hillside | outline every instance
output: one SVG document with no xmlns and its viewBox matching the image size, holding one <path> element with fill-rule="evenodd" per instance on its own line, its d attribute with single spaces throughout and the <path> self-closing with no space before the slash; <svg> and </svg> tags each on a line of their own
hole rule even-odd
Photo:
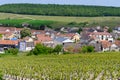
<svg viewBox="0 0 120 80">
<path fill-rule="evenodd" d="M 33 28 L 38 28 L 41 24 L 44 25 L 48 25 L 53 27 L 53 28 L 57 27 L 66 26 L 74 26 L 83 27 L 83 25 L 81 24 L 87 23 L 87 25 L 85 25 L 89 27 L 94 26 L 107 26 L 112 27 L 119 26 L 120 24 L 120 17 L 110 17 L 112 16 L 106 17 L 73 17 L 57 16 L 49 16 L 33 15 L 24 15 L 20 14 L 4 13 L 0 13 L 0 24 L 5 24 L 5 25 L 9 24 L 9 26 L 12 26 L 21 27 L 20 25 L 23 23 L 27 23 L 33 25 L 32 29 Z M 68 25 L 71 23 L 75 23 L 76 24 Z"/>
<path fill-rule="evenodd" d="M 41 15 L 56 16 L 80 16 L 89 17 L 104 16 L 120 16 L 120 7 L 112 7 L 96 6 L 92 6 L 76 5 L 63 5 L 47 4 L 4 4 L 6 5 L 1 5 L 0 8 L 0 12 L 11 13 L 23 14 L 36 15 Z"/>
</svg>

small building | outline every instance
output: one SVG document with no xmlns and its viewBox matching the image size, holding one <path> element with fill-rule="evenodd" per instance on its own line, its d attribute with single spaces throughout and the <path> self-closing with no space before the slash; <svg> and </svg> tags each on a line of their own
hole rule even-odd
<svg viewBox="0 0 120 80">
<path fill-rule="evenodd" d="M 64 37 L 56 37 L 54 40 L 54 46 L 59 45 L 61 45 L 69 43 L 73 43 L 74 41 L 68 38 Z"/>
<path fill-rule="evenodd" d="M 53 40 L 50 35 L 46 34 L 38 34 L 36 35 L 37 39 L 37 43 L 38 42 L 48 47 L 53 47 L 54 43 L 53 44 Z"/>
<path fill-rule="evenodd" d="M 0 40 L 0 52 L 4 52 L 4 50 L 8 50 L 10 48 L 18 48 L 18 41 L 8 40 Z"/>
<path fill-rule="evenodd" d="M 91 39 L 94 39 L 96 41 L 100 41 L 105 40 L 113 42 L 113 38 L 111 34 L 107 32 L 94 32 L 89 35 Z"/>
<path fill-rule="evenodd" d="M 34 49 L 34 42 L 32 42 L 20 41 L 19 44 L 19 51 L 30 51 L 30 50 Z"/>
<path fill-rule="evenodd" d="M 110 51 L 119 51 L 119 47 L 115 44 L 112 44 L 110 47 Z"/>
<path fill-rule="evenodd" d="M 103 52 L 108 51 L 110 51 L 110 47 L 112 44 L 112 43 L 106 40 L 102 41 L 101 42 L 102 46 L 102 50 Z"/>
</svg>

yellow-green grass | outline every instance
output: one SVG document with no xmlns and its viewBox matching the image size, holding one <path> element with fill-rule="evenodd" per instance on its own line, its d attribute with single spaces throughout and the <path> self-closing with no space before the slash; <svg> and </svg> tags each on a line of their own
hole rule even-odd
<svg viewBox="0 0 120 80">
<path fill-rule="evenodd" d="M 54 21 L 65 22 L 69 23 L 67 22 L 78 22 L 76 23 L 85 22 L 89 22 L 90 23 L 97 22 L 101 23 L 99 22 L 112 21 L 110 22 L 114 21 L 112 22 L 119 21 L 120 21 L 120 17 L 72 17 L 58 16 L 48 16 L 34 15 L 22 15 L 18 14 L 4 13 L 0 13 L 0 19 L 8 19 L 6 18 L 15 19 L 25 19 L 40 20 L 47 20 Z"/>
<path fill-rule="evenodd" d="M 97 53 L 79 54 L 75 54 L 57 55 L 48 55 L 30 56 L 10 56 L 11 55 L 7 56 L 8 55 L 2 56 L 0 58 L 0 73 L 3 75 L 7 74 L 12 75 L 13 75 L 30 78 L 38 78 L 39 80 L 42 79 L 46 78 L 50 80 L 64 80 L 66 77 L 66 80 L 70 80 L 71 77 L 74 80 L 79 80 L 82 78 L 84 79 L 82 80 L 87 80 L 93 75 L 92 79 L 90 80 L 96 80 L 94 79 L 102 75 L 101 79 L 103 80 L 107 80 L 107 78 L 111 77 L 115 80 L 120 77 L 120 53 L 118 52 L 114 52 L 108 53 L 110 52 L 106 52 L 104 53 Z"/>
</svg>

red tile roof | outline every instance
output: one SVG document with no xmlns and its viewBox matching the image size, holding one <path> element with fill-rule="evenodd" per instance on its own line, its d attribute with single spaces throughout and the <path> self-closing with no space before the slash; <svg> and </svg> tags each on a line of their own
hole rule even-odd
<svg viewBox="0 0 120 80">
<path fill-rule="evenodd" d="M 120 47 L 120 40 L 115 40 L 115 42 L 114 43 L 118 46 Z"/>
<path fill-rule="evenodd" d="M 37 40 L 38 41 L 34 41 L 34 43 L 35 45 L 39 43 L 41 43 L 41 42 Z"/>
<path fill-rule="evenodd" d="M 0 40 L 0 44 L 7 45 L 18 45 L 18 41 L 8 40 Z"/>
<path fill-rule="evenodd" d="M 45 42 L 52 41 L 52 38 L 51 37 L 44 34 L 37 34 L 37 38 L 39 42 Z"/>
<path fill-rule="evenodd" d="M 72 38 L 75 34 L 76 33 L 67 33 L 61 34 L 63 33 L 59 33 L 57 34 L 56 35 L 56 36 L 63 37 L 68 37 Z"/>
<path fill-rule="evenodd" d="M 112 35 L 110 33 L 106 32 L 93 32 L 89 35 Z"/>
<path fill-rule="evenodd" d="M 22 30 L 22 28 L 10 27 L 0 27 L 0 32 L 4 32 L 8 30 L 11 32 L 12 31 L 18 31 Z"/>
<path fill-rule="evenodd" d="M 40 32 L 41 33 L 45 33 L 45 31 L 43 30 L 36 30 L 32 29 L 31 32 L 31 33 Z"/>
<path fill-rule="evenodd" d="M 104 41 L 101 41 L 102 47 L 105 48 L 109 48 L 112 44 L 112 43 L 106 40 L 102 40 Z"/>
</svg>

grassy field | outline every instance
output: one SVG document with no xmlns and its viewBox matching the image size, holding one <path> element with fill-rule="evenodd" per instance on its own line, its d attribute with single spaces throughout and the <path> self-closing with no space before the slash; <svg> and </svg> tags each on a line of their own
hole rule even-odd
<svg viewBox="0 0 120 80">
<path fill-rule="evenodd" d="M 78 22 L 76 23 L 85 22 L 99 22 L 110 21 L 108 20 L 113 21 L 116 20 L 114 21 L 120 20 L 120 17 L 72 17 L 58 16 L 47 16 L 33 15 L 22 15 L 18 14 L 4 13 L 0 13 L 0 19 L 8 19 L 6 18 L 14 19 L 26 19 L 39 20 L 49 20 L 53 21 L 66 22 Z"/>
<path fill-rule="evenodd" d="M 35 21 L 33 20 L 45 20 L 50 21 L 61 22 L 59 23 L 54 24 L 55 26 L 58 25 L 62 25 L 63 24 L 64 25 L 68 23 L 73 22 L 79 23 L 88 22 L 89 24 L 89 26 L 100 26 L 98 25 L 102 26 L 106 26 L 104 25 L 109 26 L 115 26 L 120 25 L 120 21 L 119 23 L 120 19 L 120 17 L 72 17 L 58 16 L 47 16 L 33 15 L 22 15 L 18 14 L 4 13 L 0 13 L 0 19 L 19 19 L 17 20 L 21 19 L 25 19 L 33 21 L 31 20 Z"/>
<path fill-rule="evenodd" d="M 41 25 L 45 25 L 43 24 L 49 25 L 55 23 L 54 21 L 41 20 L 37 20 L 23 19 L 0 19 L 0 23 L 6 25 L 18 27 L 21 27 L 22 24 L 27 23 L 34 26 L 34 27 L 38 26 L 39 27 Z"/>
<path fill-rule="evenodd" d="M 112 53 L 97 53 L 79 54 L 75 54 L 57 55 L 48 55 L 30 56 L 9 56 L 1 56 L 0 59 L 0 74 L 6 76 L 6 75 L 8 76 L 12 75 L 13 76 L 18 76 L 18 78 L 23 77 L 29 79 L 27 78 L 42 80 L 81 80 L 111 80 L 109 79 L 115 80 L 119 78 L 120 78 L 120 57 L 119 59 L 120 53 L 110 52 Z"/>
</svg>

